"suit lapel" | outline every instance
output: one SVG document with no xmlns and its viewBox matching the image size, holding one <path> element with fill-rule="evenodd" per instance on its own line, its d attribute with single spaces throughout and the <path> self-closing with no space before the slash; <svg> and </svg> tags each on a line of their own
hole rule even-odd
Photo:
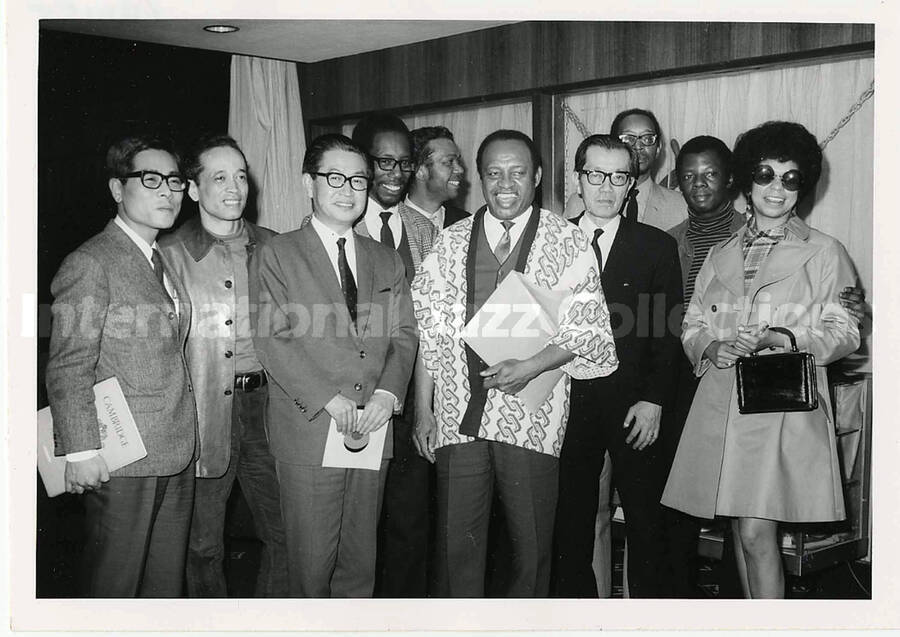
<svg viewBox="0 0 900 637">
<path fill-rule="evenodd" d="M 349 312 L 346 308 L 346 304 L 340 282 L 322 242 L 312 225 L 307 225 L 300 236 L 305 240 L 305 246 L 301 247 L 302 254 L 306 255 L 306 259 L 312 276 L 312 280 L 322 282 L 329 300 L 347 314 L 347 318 L 349 322 Z"/>
<path fill-rule="evenodd" d="M 374 297 L 374 270 L 371 249 L 365 242 L 357 240 L 355 244 L 357 279 L 358 308 L 366 308 L 366 311 L 358 313 L 358 321 L 357 334 L 361 337 L 365 332 L 371 312 L 371 304 Z"/>
</svg>

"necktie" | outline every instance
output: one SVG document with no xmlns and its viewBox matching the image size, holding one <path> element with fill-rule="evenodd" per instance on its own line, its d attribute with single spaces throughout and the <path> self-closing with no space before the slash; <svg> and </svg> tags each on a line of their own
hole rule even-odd
<svg viewBox="0 0 900 637">
<path fill-rule="evenodd" d="M 599 237 L 603 234 L 604 230 L 601 228 L 597 228 L 594 233 L 592 242 L 591 244 L 595 253 L 599 269 L 602 274 L 603 268 L 603 262 L 601 250 L 599 246 Z"/>
<path fill-rule="evenodd" d="M 511 250 L 511 243 L 510 228 L 515 224 L 511 221 L 505 220 L 500 222 L 504 228 L 504 232 L 494 250 L 494 254 L 498 262 L 502 265 L 508 257 Z"/>
<path fill-rule="evenodd" d="M 396 245 L 393 234 L 389 225 L 389 220 L 392 214 L 390 211 L 384 211 L 380 213 L 380 215 L 382 221 L 382 225 L 380 233 L 380 242 L 396 250 Z"/>
<path fill-rule="evenodd" d="M 345 247 L 346 239 L 342 237 L 337 240 L 338 251 L 338 266 L 340 277 L 340 282 L 349 314 L 353 323 L 356 324 L 357 316 L 357 288 L 356 283 L 346 257 Z"/>
<path fill-rule="evenodd" d="M 171 301 L 173 300 L 165 286 L 164 279 L 164 274 L 165 272 L 164 267 L 159 250 L 153 247 L 152 252 L 151 260 L 154 272 L 159 283 L 167 298 Z"/>
<path fill-rule="evenodd" d="M 626 219 L 638 222 L 638 205 L 636 199 L 638 193 L 638 189 L 633 189 L 630 194 L 628 200 L 626 207 L 626 213 L 625 215 Z"/>
</svg>

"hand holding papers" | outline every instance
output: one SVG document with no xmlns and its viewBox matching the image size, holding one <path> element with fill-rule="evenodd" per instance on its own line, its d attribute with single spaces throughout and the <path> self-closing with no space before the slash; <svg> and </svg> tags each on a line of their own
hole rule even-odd
<svg viewBox="0 0 900 637">
<path fill-rule="evenodd" d="M 524 360 L 540 352 L 557 332 L 559 307 L 571 293 L 567 291 L 555 291 L 542 288 L 530 282 L 521 273 L 513 271 L 505 277 L 485 303 L 464 328 L 463 339 L 489 366 L 510 359 Z M 565 372 L 560 369 L 553 369 L 541 373 L 516 394 L 529 412 L 536 412 L 547 399 Z"/>
<path fill-rule="evenodd" d="M 96 384 L 94 390 L 101 444 L 100 454 L 104 459 L 110 472 L 114 471 L 146 456 L 147 452 L 117 379 L 113 377 Z M 50 408 L 46 407 L 37 412 L 38 428 L 38 468 L 48 496 L 53 497 L 65 491 L 65 456 L 54 456 L 53 424 Z"/>
</svg>

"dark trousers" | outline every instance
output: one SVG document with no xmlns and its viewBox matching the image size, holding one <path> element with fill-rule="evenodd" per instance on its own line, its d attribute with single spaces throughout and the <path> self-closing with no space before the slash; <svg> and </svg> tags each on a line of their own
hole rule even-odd
<svg viewBox="0 0 900 637">
<path fill-rule="evenodd" d="M 251 392 L 235 389 L 232 412 L 230 462 L 225 474 L 218 478 L 197 478 L 186 571 L 188 596 L 201 598 L 228 597 L 223 567 L 225 548 L 223 537 L 227 502 L 236 478 L 252 514 L 256 533 L 263 544 L 255 591 L 257 597 L 287 597 L 287 558 L 275 463 L 270 453 L 265 431 L 265 413 L 269 387 L 264 386 Z"/>
<path fill-rule="evenodd" d="M 194 463 L 190 462 L 179 474 L 162 477 L 113 477 L 98 490 L 85 492 L 84 499 L 86 514 L 86 542 L 83 555 L 82 585 L 85 596 L 117 598 L 150 597 L 178 597 L 182 595 L 185 559 L 194 493 Z"/>
<path fill-rule="evenodd" d="M 388 466 L 379 535 L 378 574 L 375 593 L 377 597 L 400 598 L 421 598 L 427 596 L 429 572 L 429 535 L 435 496 L 433 487 L 434 469 L 430 463 L 418 455 L 412 441 L 413 424 L 409 421 L 414 417 L 410 413 L 393 420 L 394 443 L 393 457 Z"/>
<path fill-rule="evenodd" d="M 663 596 L 673 598 L 692 598 L 700 596 L 697 585 L 698 561 L 698 548 L 701 520 L 680 511 L 663 506 L 664 570 L 662 574 Z M 664 414 L 659 441 L 666 477 L 671 468 L 680 439 L 699 381 L 693 372 L 693 367 L 687 357 L 681 356 L 675 402 L 669 414 Z"/>
<path fill-rule="evenodd" d="M 442 447 L 436 451 L 437 479 L 437 556 L 436 561 L 437 595 L 443 597 L 484 597 L 489 527 L 494 488 L 503 509 L 511 557 L 505 597 L 546 597 L 549 592 L 550 569 L 554 512 L 556 507 L 558 460 L 552 456 L 497 442 L 476 441 Z"/>
<path fill-rule="evenodd" d="M 554 594 L 561 597 L 597 597 L 596 581 L 592 567 L 595 522 L 598 508 L 598 482 L 603 463 L 604 453 L 608 450 L 611 458 L 613 483 L 618 492 L 625 515 L 628 550 L 628 583 L 630 597 L 661 597 L 660 576 L 663 550 L 661 494 L 664 482 L 659 446 L 654 444 L 639 452 L 624 442 L 628 432 L 622 427 L 631 402 L 621 398 L 627 394 L 613 378 L 590 381 L 573 381 L 568 425 L 560 458 L 558 502 L 555 533 Z"/>
</svg>

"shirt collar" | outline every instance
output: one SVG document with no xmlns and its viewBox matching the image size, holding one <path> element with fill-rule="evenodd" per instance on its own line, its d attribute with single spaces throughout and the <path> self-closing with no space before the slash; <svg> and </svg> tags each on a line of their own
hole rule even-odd
<svg viewBox="0 0 900 637">
<path fill-rule="evenodd" d="M 353 242 L 354 237 L 352 228 L 347 229 L 344 233 L 338 233 L 323 223 L 313 214 L 311 216 L 310 223 L 324 244 L 329 245 L 334 245 L 339 238 L 343 238 L 347 239 L 346 246 L 348 249 Z"/>
<path fill-rule="evenodd" d="M 527 224 L 534 212 L 534 207 L 532 204 L 528 210 L 513 219 L 509 220 L 513 222 L 513 227 L 517 228 L 521 227 L 524 228 Z M 485 225 L 493 226 L 502 231 L 503 227 L 500 219 L 497 218 L 491 214 L 490 210 L 485 210 L 484 221 Z"/>
<path fill-rule="evenodd" d="M 579 223 L 580 228 L 592 237 L 595 230 L 601 228 L 594 220 L 594 218 L 585 211 Z M 615 233 L 619 226 L 622 218 L 621 215 L 617 215 L 609 220 L 606 225 L 602 227 L 604 234 L 609 233 Z"/>
<path fill-rule="evenodd" d="M 220 238 L 215 236 L 204 228 L 198 215 L 185 222 L 177 232 L 186 249 L 196 263 L 201 261 L 209 252 L 212 247 Z M 247 240 L 247 245 L 255 245 L 256 241 L 253 230 L 242 217 L 241 222 L 241 233 L 246 232 Z"/>
<path fill-rule="evenodd" d="M 441 205 L 438 209 L 433 212 L 429 212 L 415 204 L 410 198 L 408 194 L 404 200 L 404 204 L 426 217 L 427 219 L 432 220 L 441 213 L 445 211 L 445 206 Z"/>
<path fill-rule="evenodd" d="M 399 203 L 387 208 L 384 207 L 378 202 L 371 197 L 369 197 L 366 211 L 366 215 L 370 214 L 377 218 L 382 211 L 388 211 L 394 213 L 398 213 Z"/>
<path fill-rule="evenodd" d="M 148 261 L 152 262 L 152 256 L 153 250 L 157 248 L 157 242 L 155 241 L 151 244 L 149 244 L 141 237 L 118 215 L 113 220 L 137 246 Z"/>
</svg>

